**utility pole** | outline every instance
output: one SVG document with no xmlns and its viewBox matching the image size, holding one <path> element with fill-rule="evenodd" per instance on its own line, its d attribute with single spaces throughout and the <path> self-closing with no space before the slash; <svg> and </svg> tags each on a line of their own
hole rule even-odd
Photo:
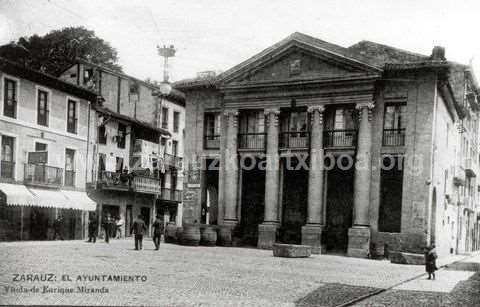
<svg viewBox="0 0 480 307">
<path fill-rule="evenodd" d="M 157 46 L 158 54 L 162 57 L 164 58 L 164 77 L 163 81 L 164 83 L 168 83 L 169 82 L 168 65 L 168 59 L 175 56 L 176 51 L 173 45 L 171 45 L 168 47 L 164 45 L 162 46 L 164 47 Z"/>
</svg>

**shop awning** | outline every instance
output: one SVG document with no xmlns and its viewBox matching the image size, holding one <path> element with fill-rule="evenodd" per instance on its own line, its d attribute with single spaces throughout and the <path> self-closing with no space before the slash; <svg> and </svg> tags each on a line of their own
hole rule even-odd
<svg viewBox="0 0 480 307">
<path fill-rule="evenodd" d="M 0 183 L 0 190 L 6 197 L 5 203 L 10 206 L 19 206 L 42 207 L 48 208 L 71 209 L 90 211 L 96 211 L 96 203 L 87 196 L 86 192 L 63 190 L 57 190 L 33 188 L 29 188 L 24 185 L 4 183 Z"/>
<path fill-rule="evenodd" d="M 26 187 L 27 186 L 16 184 L 0 183 L 0 190 L 5 194 L 6 198 L 6 204 L 12 206 L 35 206 L 36 201 L 34 197 Z"/>
<path fill-rule="evenodd" d="M 62 190 L 61 193 L 63 193 L 66 198 L 69 199 L 68 207 L 72 209 L 75 209 L 89 211 L 95 211 L 96 209 L 96 202 L 89 198 L 86 192 L 74 191 Z"/>
<path fill-rule="evenodd" d="M 35 206 L 42 207 L 53 208 L 68 209 L 70 206 L 70 201 L 61 191 L 57 190 L 41 189 L 33 188 L 29 188 L 30 192 L 34 195 L 35 201 Z"/>
</svg>

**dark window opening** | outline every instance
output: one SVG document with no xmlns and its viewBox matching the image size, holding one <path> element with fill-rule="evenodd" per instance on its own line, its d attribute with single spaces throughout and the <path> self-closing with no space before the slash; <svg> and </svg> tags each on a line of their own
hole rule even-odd
<svg viewBox="0 0 480 307">
<path fill-rule="evenodd" d="M 106 144 L 107 142 L 106 130 L 105 125 L 102 125 L 98 127 L 98 143 L 101 144 Z"/>
<path fill-rule="evenodd" d="M 17 103 L 17 82 L 13 80 L 5 78 L 4 81 L 4 104 L 3 115 L 9 117 L 16 118 L 17 114 L 16 115 Z"/>
<path fill-rule="evenodd" d="M 67 132 L 76 134 L 77 132 L 77 118 L 76 101 L 70 100 L 68 100 L 67 109 Z"/>
<path fill-rule="evenodd" d="M 126 144 L 126 126 L 122 124 L 119 123 L 118 125 L 118 129 L 117 144 L 118 148 L 124 149 Z"/>
<path fill-rule="evenodd" d="M 173 128 L 173 132 L 177 133 L 179 132 L 180 118 L 180 112 L 175 111 L 173 115 L 173 123 L 174 127 Z"/>
<path fill-rule="evenodd" d="M 42 90 L 38 90 L 38 95 L 37 116 L 37 122 L 39 125 L 46 126 L 48 127 L 49 123 L 48 122 L 49 109 L 48 108 L 48 94 L 47 92 Z"/>
</svg>

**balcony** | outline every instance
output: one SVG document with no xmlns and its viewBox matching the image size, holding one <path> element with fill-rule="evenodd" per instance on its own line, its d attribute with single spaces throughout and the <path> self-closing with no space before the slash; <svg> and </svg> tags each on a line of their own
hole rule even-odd
<svg viewBox="0 0 480 307">
<path fill-rule="evenodd" d="M 65 173 L 64 186 L 70 187 L 74 187 L 75 185 L 75 171 L 67 170 L 65 170 Z"/>
<path fill-rule="evenodd" d="M 246 150 L 244 149 L 251 150 L 264 150 L 266 147 L 266 133 L 243 133 L 238 135 L 238 148 L 242 150 Z"/>
<path fill-rule="evenodd" d="M 45 165 L 47 164 L 38 164 L 26 163 L 24 169 L 24 184 L 28 185 L 59 188 L 62 186 L 63 169 L 61 168 Z"/>
<path fill-rule="evenodd" d="M 454 185 L 459 186 L 464 186 L 465 184 L 466 179 L 465 176 L 466 175 L 465 170 L 462 166 L 458 165 L 457 165 L 453 167 L 453 181 Z"/>
<path fill-rule="evenodd" d="M 164 159 L 165 165 L 178 169 L 181 169 L 183 166 L 183 158 L 178 156 L 176 156 L 169 154 L 165 153 L 164 155 Z"/>
<path fill-rule="evenodd" d="M 309 148 L 310 140 L 310 132 L 306 131 L 298 132 L 294 131 L 296 132 L 288 131 L 290 132 L 281 132 L 280 134 L 279 145 L 280 149 L 307 149 Z"/>
<path fill-rule="evenodd" d="M 154 177 L 141 175 L 135 175 L 122 173 L 103 171 L 100 176 L 99 183 L 103 189 L 108 190 L 133 191 L 141 193 L 154 194 L 160 194 L 161 190 L 160 181 L 159 179 Z"/>
<path fill-rule="evenodd" d="M 465 173 L 467 177 L 476 177 L 476 175 L 475 168 L 476 170 L 475 160 L 471 158 L 467 158 L 469 159 L 466 159 L 465 168 Z"/>
<path fill-rule="evenodd" d="M 133 187 L 136 192 L 146 193 L 151 194 L 160 194 L 161 192 L 160 180 L 157 178 L 145 176 L 136 175 L 133 179 Z"/>
<path fill-rule="evenodd" d="M 399 129 L 384 129 L 383 132 L 383 146 L 404 146 L 405 144 L 405 128 L 401 128 Z"/>
<path fill-rule="evenodd" d="M 337 147 L 355 147 L 357 140 L 357 130 L 325 130 L 324 133 L 324 147 L 328 148 Z"/>
<path fill-rule="evenodd" d="M 15 170 L 15 162 L 7 161 L 0 161 L 0 178 L 3 179 L 10 180 L 14 180 Z"/>
<path fill-rule="evenodd" d="M 205 135 L 204 138 L 204 149 L 220 149 L 220 135 Z"/>
<path fill-rule="evenodd" d="M 131 189 L 131 178 L 132 177 L 127 174 L 107 171 L 102 171 L 100 174 L 99 181 L 98 181 L 100 185 L 101 183 L 102 189 L 117 190 L 127 191 Z"/>
<path fill-rule="evenodd" d="M 166 188 L 162 188 L 161 191 L 160 199 L 162 200 L 176 202 L 182 202 L 182 191 L 180 190 L 174 190 Z"/>
</svg>

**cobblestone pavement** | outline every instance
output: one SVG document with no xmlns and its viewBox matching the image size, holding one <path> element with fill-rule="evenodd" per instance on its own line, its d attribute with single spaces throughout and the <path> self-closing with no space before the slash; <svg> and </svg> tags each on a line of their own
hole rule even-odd
<svg viewBox="0 0 480 307">
<path fill-rule="evenodd" d="M 420 266 L 395 265 L 385 261 L 369 260 L 330 255 L 314 255 L 310 258 L 296 259 L 274 258 L 271 251 L 254 249 L 215 247 L 188 247 L 162 243 L 160 251 L 154 251 L 152 241 L 148 239 L 144 241 L 144 251 L 134 251 L 132 240 L 114 240 L 109 244 L 98 242 L 94 244 L 77 241 L 26 242 L 0 243 L 0 304 L 7 305 L 23 304 L 118 305 L 175 306 L 333 306 L 381 288 L 387 288 L 418 275 L 425 270 Z M 147 280 L 143 282 L 95 281 L 85 282 L 76 280 L 79 275 L 104 275 L 145 275 Z M 55 274 L 57 280 L 52 282 L 26 281 L 13 281 L 15 274 L 49 274 Z M 14 293 L 5 290 L 8 286 L 25 289 L 38 288 L 40 293 Z M 42 293 L 44 285 L 54 289 L 74 288 L 74 293 Z M 98 289 L 107 288 L 109 293 L 83 293 L 76 291 L 79 286 Z M 62 275 L 68 275 L 72 281 L 61 281 Z"/>
<path fill-rule="evenodd" d="M 363 307 L 406 306 L 432 307 L 443 306 L 476 306 L 480 306 L 480 256 L 475 256 L 450 265 L 437 271 L 435 281 L 427 280 L 425 275 L 416 279 L 405 283 L 394 288 L 355 304 L 354 306 Z"/>
</svg>

